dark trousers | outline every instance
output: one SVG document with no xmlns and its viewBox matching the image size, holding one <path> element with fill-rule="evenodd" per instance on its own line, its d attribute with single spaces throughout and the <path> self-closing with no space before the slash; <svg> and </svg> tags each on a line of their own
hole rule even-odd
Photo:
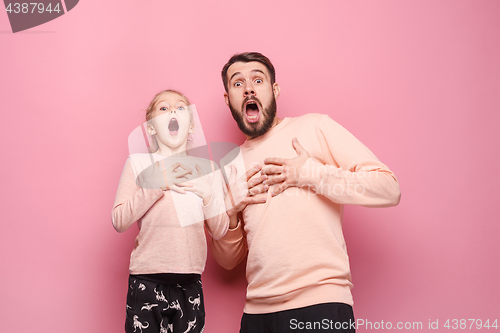
<svg viewBox="0 0 500 333">
<path fill-rule="evenodd" d="M 352 306 L 342 303 L 326 303 L 271 313 L 261 314 L 243 314 L 241 322 L 241 328 L 240 333 L 293 333 L 297 332 L 310 333 L 330 332 L 355 333 L 355 321 Z"/>
<path fill-rule="evenodd" d="M 125 333 L 198 333 L 203 332 L 205 321 L 205 313 L 202 286 L 200 275 L 196 274 L 150 274 L 146 275 L 130 275 L 129 280 L 129 287 L 127 297 Z"/>
</svg>

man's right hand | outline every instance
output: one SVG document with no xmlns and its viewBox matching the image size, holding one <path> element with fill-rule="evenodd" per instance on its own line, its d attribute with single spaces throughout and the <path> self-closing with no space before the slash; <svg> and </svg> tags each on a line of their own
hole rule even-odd
<svg viewBox="0 0 500 333">
<path fill-rule="evenodd" d="M 267 178 L 267 176 L 260 173 L 262 166 L 258 165 L 255 166 L 246 172 L 242 177 L 238 177 L 236 166 L 231 165 L 231 173 L 229 177 L 229 190 L 226 199 L 226 205 L 227 213 L 230 219 L 230 223 L 229 228 L 232 229 L 236 228 L 238 221 L 237 215 L 248 205 L 265 203 L 267 200 L 267 192 L 270 186 L 262 184 Z"/>
</svg>

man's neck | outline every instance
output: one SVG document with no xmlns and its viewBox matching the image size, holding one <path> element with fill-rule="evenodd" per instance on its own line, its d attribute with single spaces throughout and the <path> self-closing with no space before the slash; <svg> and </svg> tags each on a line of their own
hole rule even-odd
<svg viewBox="0 0 500 333">
<path fill-rule="evenodd" d="M 275 119 L 272 126 L 271 126 L 270 130 L 274 127 L 278 125 L 283 119 L 281 119 L 277 117 L 275 117 Z"/>
<path fill-rule="evenodd" d="M 261 136 L 267 133 L 280 123 L 284 119 L 281 119 L 277 117 L 275 117 L 271 126 L 267 132 L 261 135 L 259 135 Z M 252 137 L 245 134 L 247 140 L 251 140 L 256 138 L 259 137 L 259 136 L 255 137 Z"/>
</svg>

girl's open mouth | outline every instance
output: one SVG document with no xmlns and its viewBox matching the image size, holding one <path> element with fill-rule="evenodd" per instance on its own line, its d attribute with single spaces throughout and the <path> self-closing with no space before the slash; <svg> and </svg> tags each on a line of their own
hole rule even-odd
<svg viewBox="0 0 500 333">
<path fill-rule="evenodd" d="M 172 118 L 169 123 L 168 128 L 171 135 L 177 135 L 178 133 L 179 128 L 179 124 L 176 118 Z"/>
</svg>

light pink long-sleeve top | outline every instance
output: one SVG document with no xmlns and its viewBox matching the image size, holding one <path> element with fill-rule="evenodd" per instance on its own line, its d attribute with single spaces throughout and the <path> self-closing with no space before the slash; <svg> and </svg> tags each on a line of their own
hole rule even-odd
<svg viewBox="0 0 500 333">
<path fill-rule="evenodd" d="M 248 283 L 245 313 L 268 313 L 328 302 L 340 302 L 352 305 L 353 301 L 351 293 L 352 283 L 347 251 L 342 230 L 343 210 L 345 203 L 372 207 L 385 207 L 398 205 L 400 198 L 400 190 L 395 175 L 365 146 L 346 130 L 326 115 L 309 114 L 295 118 L 286 118 L 264 135 L 247 141 L 240 147 L 247 171 L 256 161 L 262 165 L 265 158 L 270 157 L 295 158 L 297 154 L 292 145 L 292 140 L 295 136 L 310 156 L 301 170 L 298 187 L 291 187 L 273 198 L 269 192 L 266 204 L 248 205 L 243 212 L 243 228 L 241 223 L 234 229 L 230 229 L 225 237 L 210 243 L 215 258 L 224 268 L 231 269 L 248 255 L 246 274 Z"/>
<path fill-rule="evenodd" d="M 137 185 L 136 178 L 141 172 L 152 164 L 150 154 L 132 154 L 126 161 L 121 177 L 112 212 L 112 222 L 115 229 L 120 232 L 127 230 L 136 220 L 140 230 L 136 238 L 134 248 L 131 255 L 129 270 L 131 274 L 180 273 L 192 273 L 201 274 L 205 266 L 207 255 L 207 246 L 205 232 L 205 227 L 213 238 L 218 239 L 226 234 L 229 224 L 229 219 L 225 211 L 222 177 L 219 172 L 213 172 L 211 161 L 189 156 L 184 158 L 166 159 L 163 155 L 152 154 L 155 162 L 163 159 L 167 168 L 176 161 L 195 170 L 196 163 L 203 169 L 212 188 L 212 196 L 208 204 L 204 207 L 202 199 L 192 192 L 181 194 L 169 190 L 163 191 L 158 188 L 143 188 Z"/>
</svg>

